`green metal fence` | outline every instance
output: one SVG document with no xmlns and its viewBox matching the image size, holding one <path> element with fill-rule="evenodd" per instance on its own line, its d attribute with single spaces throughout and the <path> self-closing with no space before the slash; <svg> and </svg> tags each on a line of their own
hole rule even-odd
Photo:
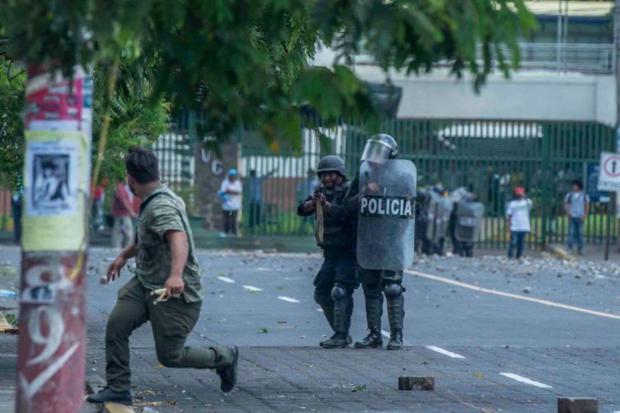
<svg viewBox="0 0 620 413">
<path fill-rule="evenodd" d="M 439 182 L 451 191 L 461 185 L 471 186 L 487 207 L 479 244 L 486 247 L 504 247 L 508 240 L 504 217 L 505 205 L 511 198 L 513 188 L 518 185 L 525 186 L 534 205 L 529 245 L 564 242 L 568 231 L 568 222 L 563 212 L 563 200 L 573 179 L 583 179 L 589 192 L 596 184 L 593 167 L 599 163 L 600 151 L 615 151 L 615 135 L 612 128 L 597 123 L 577 122 L 494 121 L 482 120 L 416 120 L 400 119 L 383 122 L 381 130 L 396 137 L 400 145 L 401 156 L 413 160 L 418 168 L 419 186 L 429 186 Z M 242 225 L 245 234 L 260 235 L 311 235 L 312 222 L 296 217 L 295 210 L 297 202 L 308 194 L 315 183 L 313 171 L 321 155 L 334 152 L 344 158 L 350 175 L 357 171 L 360 154 L 369 135 L 362 126 L 351 123 L 331 128 L 302 128 L 301 133 L 301 151 L 285 147 L 276 155 L 252 134 L 241 135 L 241 171 L 245 174 L 244 202 Z M 607 203 L 595 198 L 585 229 L 586 242 L 596 244 L 603 243 L 607 232 Z M 615 218 L 610 230 L 615 234 Z M 254 171 L 255 178 L 250 178 L 250 171 Z"/>
<path fill-rule="evenodd" d="M 528 241 L 529 246 L 564 242 L 568 232 L 568 222 L 563 211 L 563 199 L 573 179 L 583 179 L 589 192 L 596 186 L 595 166 L 599 163 L 600 151 L 615 151 L 615 135 L 612 128 L 597 123 L 581 122 L 498 121 L 480 120 L 419 120 L 399 119 L 382 122 L 381 130 L 396 137 L 399 141 L 401 156 L 413 160 L 417 166 L 419 186 L 428 186 L 441 182 L 449 191 L 466 184 L 471 186 L 487 208 L 479 242 L 484 247 L 505 247 L 508 240 L 504 217 L 505 205 L 511 198 L 512 189 L 519 184 L 525 186 L 534 204 L 531 234 Z M 315 121 L 300 130 L 301 144 L 300 148 L 282 147 L 277 154 L 253 133 L 242 133 L 238 136 L 240 169 L 244 185 L 241 231 L 246 236 L 311 236 L 313 232 L 312 218 L 301 218 L 296 215 L 296 204 L 311 192 L 317 181 L 314 169 L 321 156 L 330 153 L 338 154 L 345 159 L 349 176 L 353 176 L 359 166 L 359 158 L 368 134 L 364 126 L 354 123 L 346 123 L 330 128 L 316 127 Z M 195 118 L 185 114 L 176 118 L 168 133 L 161 137 L 153 147 L 159 157 L 162 176 L 186 201 L 190 210 L 194 210 L 194 178 L 195 144 L 191 132 Z M 590 218 L 586 221 L 585 238 L 590 245 L 605 243 L 608 221 L 611 234 L 616 234 L 616 219 L 609 219 L 609 204 L 598 199 L 592 205 Z M 0 193 L 0 233 L 10 231 L 10 193 Z"/>
</svg>

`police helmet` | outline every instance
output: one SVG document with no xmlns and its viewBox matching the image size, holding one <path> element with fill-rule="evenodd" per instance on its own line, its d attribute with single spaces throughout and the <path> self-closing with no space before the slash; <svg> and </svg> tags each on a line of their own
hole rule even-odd
<svg viewBox="0 0 620 413">
<path fill-rule="evenodd" d="M 395 158 L 398 153 L 398 145 L 396 141 L 392 136 L 385 134 L 378 134 L 369 138 L 366 143 L 361 160 L 364 161 L 369 161 L 375 163 L 384 163 L 386 160 Z"/>
<path fill-rule="evenodd" d="M 341 158 L 335 155 L 327 155 L 320 159 L 317 168 L 317 175 L 320 177 L 321 174 L 325 172 L 336 172 L 340 174 L 344 178 L 346 178 L 345 164 Z"/>
<path fill-rule="evenodd" d="M 438 194 L 443 195 L 445 191 L 445 190 L 444 186 L 440 183 L 436 183 L 432 188 L 433 191 Z"/>
</svg>

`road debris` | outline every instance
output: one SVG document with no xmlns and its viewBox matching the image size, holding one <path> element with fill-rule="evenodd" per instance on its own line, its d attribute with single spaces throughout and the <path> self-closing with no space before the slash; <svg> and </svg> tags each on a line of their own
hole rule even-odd
<svg viewBox="0 0 620 413">
<path fill-rule="evenodd" d="M 434 377 L 418 377 L 406 376 L 402 376 L 398 378 L 398 386 L 399 390 L 411 390 L 434 391 L 435 381 Z"/>
</svg>

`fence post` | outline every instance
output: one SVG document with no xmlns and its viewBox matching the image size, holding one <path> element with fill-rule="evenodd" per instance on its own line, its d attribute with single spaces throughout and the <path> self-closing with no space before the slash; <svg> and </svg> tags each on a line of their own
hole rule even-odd
<svg viewBox="0 0 620 413">
<path fill-rule="evenodd" d="M 542 174 L 545 179 L 543 179 L 542 198 L 541 235 L 540 244 L 540 248 L 544 249 L 547 244 L 548 238 L 548 223 L 550 207 L 552 200 L 551 192 L 549 186 L 551 180 L 550 177 L 551 173 L 550 156 L 550 143 L 551 137 L 549 133 L 551 129 L 548 127 L 543 130 L 548 133 L 543 133 L 541 166 Z"/>
</svg>

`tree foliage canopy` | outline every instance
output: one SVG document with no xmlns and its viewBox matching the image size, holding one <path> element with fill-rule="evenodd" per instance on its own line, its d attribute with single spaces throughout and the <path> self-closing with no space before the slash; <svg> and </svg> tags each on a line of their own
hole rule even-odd
<svg viewBox="0 0 620 413">
<path fill-rule="evenodd" d="M 222 140 L 240 125 L 257 130 L 272 144 L 296 138 L 301 119 L 300 106 L 309 105 L 328 123 L 342 116 L 369 116 L 375 112 L 366 87 L 349 65 L 360 51 L 370 55 L 381 68 L 417 73 L 428 71 L 439 61 L 448 64 L 454 74 L 472 73 L 477 87 L 495 67 L 508 74 L 518 61 L 517 36 L 535 25 L 535 21 L 526 9 L 523 0 L 230 0 L 143 0 L 138 2 L 123 0 L 6 0 L 0 14 L 0 25 L 4 27 L 6 57 L 17 61 L 42 63 L 69 74 L 75 65 L 93 65 L 97 68 L 120 60 L 122 69 L 118 106 L 140 111 L 137 106 L 147 101 L 161 109 L 164 100 L 174 106 L 198 111 L 204 114 L 208 133 Z M 337 58 L 332 67 L 316 67 L 308 63 L 322 43 L 337 51 Z M 146 125 L 137 126 L 131 109 L 118 118 L 119 126 L 134 135 L 134 126 L 143 132 Z M 123 74 L 139 73 L 139 79 L 129 75 L 125 84 Z M 130 94 L 135 98 L 131 104 L 126 100 Z"/>
</svg>

